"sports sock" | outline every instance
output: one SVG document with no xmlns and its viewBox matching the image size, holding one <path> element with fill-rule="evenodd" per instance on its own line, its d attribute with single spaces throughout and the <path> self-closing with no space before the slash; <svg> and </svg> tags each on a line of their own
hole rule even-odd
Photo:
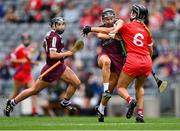
<svg viewBox="0 0 180 131">
<path fill-rule="evenodd" d="M 98 108 L 98 109 L 100 112 L 100 113 L 104 115 L 104 112 L 105 106 L 101 104 L 100 105 Z"/>
<path fill-rule="evenodd" d="M 65 98 L 61 101 L 65 104 L 68 104 L 70 101 L 67 99 Z"/>
<path fill-rule="evenodd" d="M 131 102 L 132 98 L 131 96 L 128 96 L 126 100 L 128 103 L 129 104 Z"/>
<path fill-rule="evenodd" d="M 32 114 L 33 114 L 37 113 L 36 108 L 37 107 L 32 107 Z"/>
<path fill-rule="evenodd" d="M 103 83 L 104 91 L 104 92 L 108 90 L 109 84 L 110 83 Z"/>
<path fill-rule="evenodd" d="M 138 108 L 137 110 L 137 114 L 143 116 L 143 109 L 142 108 Z"/>
</svg>

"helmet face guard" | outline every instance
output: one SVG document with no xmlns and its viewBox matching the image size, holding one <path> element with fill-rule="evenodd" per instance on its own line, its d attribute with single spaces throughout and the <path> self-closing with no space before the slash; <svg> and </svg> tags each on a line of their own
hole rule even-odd
<svg viewBox="0 0 180 131">
<path fill-rule="evenodd" d="M 50 24 L 51 28 L 55 29 L 58 34 L 62 34 L 64 32 L 65 28 L 63 29 L 64 28 L 56 30 L 56 24 L 63 25 L 65 25 L 65 22 L 63 18 L 61 17 L 56 17 L 52 19 L 51 18 Z"/>
<path fill-rule="evenodd" d="M 143 20 L 144 22 L 145 18 L 146 20 L 148 16 L 148 12 L 147 8 L 142 5 L 138 4 L 135 4 L 132 6 L 131 13 L 136 13 L 136 16 L 132 18 L 130 18 L 131 21 L 135 19 L 139 20 Z"/>
<path fill-rule="evenodd" d="M 114 24 L 115 18 L 115 13 L 111 8 L 107 8 L 103 10 L 102 15 L 102 20 L 104 24 L 108 26 L 112 26 Z"/>
</svg>

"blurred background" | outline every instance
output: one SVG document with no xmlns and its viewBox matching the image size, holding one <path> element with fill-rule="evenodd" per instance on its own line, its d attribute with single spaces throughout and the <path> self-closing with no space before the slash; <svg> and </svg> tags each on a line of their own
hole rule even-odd
<svg viewBox="0 0 180 131">
<path fill-rule="evenodd" d="M 85 48 L 79 52 L 72 58 L 66 59 L 66 64 L 72 68 L 78 76 L 82 82 L 80 89 L 75 94 L 72 99 L 72 103 L 76 105 L 79 111 L 73 114 L 70 113 L 60 108 L 58 101 L 63 95 L 67 85 L 61 81 L 55 82 L 49 87 L 38 94 L 38 102 L 37 107 L 39 116 L 65 116 L 70 115 L 91 116 L 95 116 L 94 108 L 100 101 L 102 90 L 102 82 L 101 71 L 97 65 L 97 56 L 101 49 L 97 37 L 93 34 L 89 35 L 85 38 L 81 38 L 81 30 L 84 25 L 98 26 L 102 24 L 101 17 L 101 13 L 104 8 L 109 7 L 116 11 L 116 17 L 128 21 L 129 19 L 128 13 L 132 4 L 136 3 L 140 3 L 149 8 L 149 25 L 154 41 L 154 45 L 153 66 L 154 70 L 160 79 L 168 81 L 168 87 L 166 91 L 159 94 L 157 86 L 151 75 L 144 86 L 145 90 L 145 104 L 144 111 L 145 117 L 154 117 L 169 116 L 180 117 L 180 45 L 180 0 L 0 0 L 0 102 L 1 108 L 0 115 L 4 115 L 2 113 L 6 100 L 13 90 L 13 84 L 12 77 L 14 70 L 9 61 L 11 52 L 20 44 L 20 35 L 25 32 L 29 33 L 32 37 L 32 58 L 39 61 L 39 66 L 33 66 L 33 76 L 37 79 L 41 69 L 45 62 L 45 56 L 42 44 L 45 34 L 50 30 L 49 21 L 52 18 L 56 16 L 63 16 L 66 22 L 66 29 L 63 35 L 63 42 L 64 40 L 66 50 L 70 49 L 76 40 L 80 38 L 84 40 L 85 44 Z M 124 116 L 126 111 L 127 104 L 117 95 L 117 91 L 115 89 L 113 96 L 108 105 L 106 114 L 109 116 Z M 14 116 L 22 116 L 31 115 L 31 97 L 18 105 L 13 113 Z M 134 97 L 134 89 L 133 84 L 129 87 L 129 91 Z"/>
</svg>

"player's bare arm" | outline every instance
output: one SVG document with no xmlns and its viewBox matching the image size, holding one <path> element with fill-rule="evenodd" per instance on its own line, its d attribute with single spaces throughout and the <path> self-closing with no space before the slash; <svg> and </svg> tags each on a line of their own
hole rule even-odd
<svg viewBox="0 0 180 131">
<path fill-rule="evenodd" d="M 100 33 L 108 34 L 109 32 L 113 31 L 114 27 L 91 27 L 91 32 Z"/>
<path fill-rule="evenodd" d="M 73 52 L 69 51 L 63 52 L 64 53 L 59 53 L 54 50 L 51 50 L 50 53 L 50 58 L 53 59 L 58 59 L 71 56 L 73 55 Z"/>
<path fill-rule="evenodd" d="M 150 57 L 151 56 L 152 58 L 153 52 L 153 46 L 149 46 Z"/>
<path fill-rule="evenodd" d="M 124 25 L 124 21 L 120 19 L 115 23 L 114 28 L 108 35 L 111 36 L 109 37 L 114 39 L 119 37 L 118 36 L 117 34 L 120 28 Z"/>
<path fill-rule="evenodd" d="M 117 33 L 122 26 L 124 25 L 124 21 L 120 19 L 115 23 L 115 24 L 113 32 Z"/>
<path fill-rule="evenodd" d="M 106 39 L 111 39 L 111 38 L 108 34 L 102 33 L 97 33 L 97 37 L 101 39 L 108 40 Z M 120 34 L 116 34 L 114 39 L 119 40 L 121 40 L 120 36 L 118 35 Z"/>
<path fill-rule="evenodd" d="M 29 60 L 25 59 L 19 59 L 13 58 L 9 61 L 11 61 L 11 63 L 22 63 L 22 64 L 27 62 Z"/>
<path fill-rule="evenodd" d="M 87 34 L 91 32 L 96 33 L 100 33 L 107 34 L 112 31 L 113 31 L 114 27 L 97 27 L 85 26 L 82 31 L 82 33 L 84 36 L 89 35 Z"/>
</svg>

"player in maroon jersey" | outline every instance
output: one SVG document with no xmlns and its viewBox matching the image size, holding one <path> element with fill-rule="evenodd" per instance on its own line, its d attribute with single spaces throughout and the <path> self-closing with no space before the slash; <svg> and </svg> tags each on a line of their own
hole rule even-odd
<svg viewBox="0 0 180 131">
<path fill-rule="evenodd" d="M 23 33 L 21 36 L 21 43 L 11 54 L 11 58 L 10 60 L 13 65 L 15 68 L 15 74 L 13 76 L 14 84 L 14 88 L 12 96 L 11 95 L 9 99 L 12 99 L 16 97 L 20 91 L 20 90 L 23 86 L 27 86 L 28 88 L 32 87 L 34 83 L 34 79 L 32 75 L 31 76 L 31 71 L 32 69 L 31 64 L 35 64 L 36 62 L 31 60 L 29 57 L 31 54 L 30 49 L 31 51 L 30 43 L 31 45 L 31 36 L 27 33 Z M 32 114 L 36 115 L 36 96 L 33 96 L 32 99 Z"/>
<path fill-rule="evenodd" d="M 51 24 L 52 30 L 46 34 L 46 36 L 44 40 L 44 46 L 46 53 L 46 64 L 43 68 L 41 72 L 41 74 L 44 72 L 59 60 L 61 61 L 61 63 L 41 79 L 38 79 L 35 83 L 31 88 L 25 90 L 16 97 L 15 98 L 8 101 L 4 110 L 4 114 L 7 116 L 10 116 L 10 112 L 12 112 L 15 105 L 28 97 L 36 94 L 40 91 L 48 86 L 53 81 L 61 79 L 68 83 L 69 85 L 67 89 L 63 100 L 60 101 L 60 103 L 61 107 L 66 108 L 71 111 L 75 110 L 75 109 L 71 104 L 70 99 L 75 92 L 78 87 L 79 87 L 80 83 L 80 81 L 76 75 L 68 66 L 64 65 L 63 58 L 72 56 L 74 54 L 70 51 L 62 52 L 64 45 L 62 42 L 62 38 L 61 35 L 64 31 L 65 27 L 65 22 L 63 18 L 61 17 L 56 17 L 51 20 Z"/>
<path fill-rule="evenodd" d="M 101 67 L 102 71 L 103 82 L 104 92 L 102 96 L 102 99 L 100 104 L 98 108 L 97 106 L 95 109 L 97 113 L 99 122 L 104 122 L 104 111 L 108 101 L 110 99 L 114 89 L 117 84 L 118 78 L 125 61 L 125 57 L 123 54 L 123 50 L 121 46 L 120 41 L 115 39 L 103 39 L 103 37 L 101 37 L 101 34 L 89 26 L 85 26 L 83 29 L 83 34 L 86 35 L 90 32 L 95 32 L 100 39 L 101 43 L 102 51 L 99 56 L 98 59 L 98 65 Z M 103 10 L 102 15 L 102 19 L 103 25 L 99 26 L 102 27 L 113 27 L 117 20 L 115 17 L 115 13 L 112 9 L 108 8 L 107 8 Z"/>
</svg>

